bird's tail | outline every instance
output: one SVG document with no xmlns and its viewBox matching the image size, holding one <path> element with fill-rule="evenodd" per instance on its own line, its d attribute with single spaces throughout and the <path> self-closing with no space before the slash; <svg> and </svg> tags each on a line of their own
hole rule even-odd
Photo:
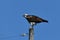
<svg viewBox="0 0 60 40">
<path fill-rule="evenodd" d="M 44 20 L 42 21 L 48 23 L 48 21 L 46 20 Z"/>
</svg>

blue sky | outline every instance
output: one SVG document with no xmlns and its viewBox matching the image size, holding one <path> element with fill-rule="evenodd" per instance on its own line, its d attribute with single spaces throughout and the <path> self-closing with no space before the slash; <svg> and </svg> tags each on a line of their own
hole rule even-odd
<svg viewBox="0 0 60 40">
<path fill-rule="evenodd" d="M 41 23 L 35 26 L 34 29 L 34 39 L 37 40 L 60 40 L 60 4 L 59 0 L 0 0 L 0 40 L 28 40 L 28 36 L 23 37 L 19 36 L 23 33 L 28 33 L 29 26 L 30 26 L 26 19 L 21 16 L 26 13 L 27 13 L 31 15 L 35 15 L 40 17 L 49 21 L 49 23 Z"/>
</svg>

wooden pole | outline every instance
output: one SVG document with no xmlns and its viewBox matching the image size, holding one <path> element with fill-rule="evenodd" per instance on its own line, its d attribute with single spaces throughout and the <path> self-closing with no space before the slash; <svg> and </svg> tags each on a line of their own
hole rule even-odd
<svg viewBox="0 0 60 40">
<path fill-rule="evenodd" d="M 34 31 L 33 24 L 29 29 L 29 40 L 34 40 Z"/>
</svg>

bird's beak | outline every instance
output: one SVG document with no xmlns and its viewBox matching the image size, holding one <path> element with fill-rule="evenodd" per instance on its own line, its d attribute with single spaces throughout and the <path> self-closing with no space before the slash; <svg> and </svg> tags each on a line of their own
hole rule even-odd
<svg viewBox="0 0 60 40">
<path fill-rule="evenodd" d="M 25 17 L 25 15 L 22 16 Z"/>
</svg>

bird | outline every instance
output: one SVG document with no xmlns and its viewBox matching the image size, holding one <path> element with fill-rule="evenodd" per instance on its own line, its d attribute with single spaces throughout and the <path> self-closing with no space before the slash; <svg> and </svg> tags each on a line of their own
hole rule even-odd
<svg viewBox="0 0 60 40">
<path fill-rule="evenodd" d="M 35 24 L 44 22 L 48 23 L 48 21 L 39 17 L 34 15 L 24 14 L 23 16 L 26 20 L 27 18 L 27 20 L 31 25 L 35 25 Z"/>
</svg>

